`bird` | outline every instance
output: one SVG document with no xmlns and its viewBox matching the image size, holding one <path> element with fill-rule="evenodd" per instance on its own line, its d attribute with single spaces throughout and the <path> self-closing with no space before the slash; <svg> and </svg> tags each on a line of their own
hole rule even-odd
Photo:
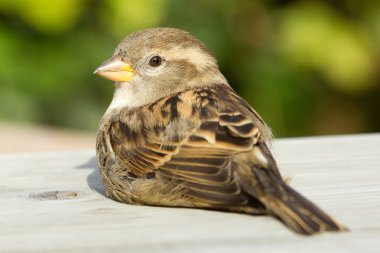
<svg viewBox="0 0 380 253">
<path fill-rule="evenodd" d="M 289 186 L 283 177 L 269 148 L 272 138 L 271 130 L 255 110 L 235 92 L 219 69 L 216 59 L 206 45 L 189 33 L 181 29 L 164 27 L 156 27 L 137 31 L 124 38 L 117 47 L 112 57 L 97 68 L 94 73 L 115 82 L 113 99 L 100 122 L 96 142 L 97 160 L 106 195 L 113 200 L 124 203 L 138 205 L 197 208 L 258 215 L 270 215 L 280 221 L 296 233 L 303 235 L 311 235 L 327 231 L 345 231 L 344 227 L 310 201 Z"/>
</svg>

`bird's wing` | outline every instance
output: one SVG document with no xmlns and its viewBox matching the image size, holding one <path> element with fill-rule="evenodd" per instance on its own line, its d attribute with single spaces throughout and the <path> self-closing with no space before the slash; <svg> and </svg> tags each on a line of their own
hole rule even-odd
<svg viewBox="0 0 380 253">
<path fill-rule="evenodd" d="M 154 176 L 164 181 L 182 186 L 187 189 L 187 194 L 206 206 L 214 207 L 219 206 L 240 206 L 247 203 L 250 197 L 242 191 L 235 177 L 233 157 L 239 153 L 251 151 L 253 146 L 260 144 L 265 146 L 265 142 L 270 138 L 270 132 L 257 113 L 229 87 L 224 85 L 205 88 L 198 88 L 163 98 L 155 103 L 141 108 L 120 114 L 120 118 L 114 122 L 111 128 L 111 144 L 116 156 L 123 160 L 128 173 L 137 177 Z M 276 165 L 272 168 L 278 173 Z"/>
</svg>

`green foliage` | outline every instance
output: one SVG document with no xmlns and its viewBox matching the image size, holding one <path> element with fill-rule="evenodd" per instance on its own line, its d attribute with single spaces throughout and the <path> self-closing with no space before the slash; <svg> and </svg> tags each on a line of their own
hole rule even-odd
<svg viewBox="0 0 380 253">
<path fill-rule="evenodd" d="M 375 83 L 370 80 L 374 77 L 375 65 L 375 59 L 372 54 L 372 49 L 370 44 L 371 40 L 366 33 L 361 31 L 359 27 L 348 20 L 344 19 L 332 11 L 326 5 L 310 4 L 304 5 L 294 6 L 284 11 L 284 21 L 281 28 L 281 39 L 282 51 L 286 54 L 285 58 L 297 65 L 319 70 L 324 76 L 332 87 L 337 89 L 342 92 L 348 92 L 353 93 L 368 89 Z"/>
<path fill-rule="evenodd" d="M 113 89 L 112 83 L 93 75 L 93 70 L 111 55 L 118 42 L 129 33 L 146 27 L 169 26 L 188 30 L 207 44 L 218 59 L 222 71 L 235 89 L 254 106 L 272 128 L 276 136 L 289 136 L 380 131 L 380 121 L 378 115 L 380 93 L 378 63 L 380 59 L 380 5 L 375 1 L 340 1 L 334 4 L 330 1 L 263 1 L 241 0 L 237 1 L 167 0 L 115 0 L 101 1 L 79 0 L 1 0 L 0 5 L 0 119 L 28 121 L 85 129 L 96 129 L 99 120 L 111 100 Z"/>
</svg>

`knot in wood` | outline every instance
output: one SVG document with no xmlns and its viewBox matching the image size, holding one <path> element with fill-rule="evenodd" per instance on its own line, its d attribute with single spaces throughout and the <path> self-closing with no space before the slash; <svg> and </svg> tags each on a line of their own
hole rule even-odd
<svg viewBox="0 0 380 253">
<path fill-rule="evenodd" d="M 30 194 L 29 197 L 32 198 L 40 200 L 58 200 L 73 199 L 77 197 L 78 197 L 79 193 L 72 191 L 46 191 L 48 192 L 36 193 Z"/>
</svg>

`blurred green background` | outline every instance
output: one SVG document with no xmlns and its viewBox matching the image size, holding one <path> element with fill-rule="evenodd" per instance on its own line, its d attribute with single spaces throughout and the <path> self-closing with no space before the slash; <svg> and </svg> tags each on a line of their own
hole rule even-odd
<svg viewBox="0 0 380 253">
<path fill-rule="evenodd" d="M 358 1 L 354 0 L 328 1 L 214 0 L 205 1 L 197 0 L 117 0 L 101 1 L 79 0 L 0 0 L 0 121 L 30 122 L 78 129 L 95 130 L 112 97 L 113 87 L 111 82 L 92 74 L 95 68 L 112 54 L 119 41 L 130 32 L 147 27 L 167 26 L 185 29 L 206 43 L 218 59 L 222 71 L 235 89 L 257 110 L 273 129 L 275 137 L 369 132 L 380 131 L 380 77 L 378 68 L 380 61 L 380 1 Z"/>
</svg>

